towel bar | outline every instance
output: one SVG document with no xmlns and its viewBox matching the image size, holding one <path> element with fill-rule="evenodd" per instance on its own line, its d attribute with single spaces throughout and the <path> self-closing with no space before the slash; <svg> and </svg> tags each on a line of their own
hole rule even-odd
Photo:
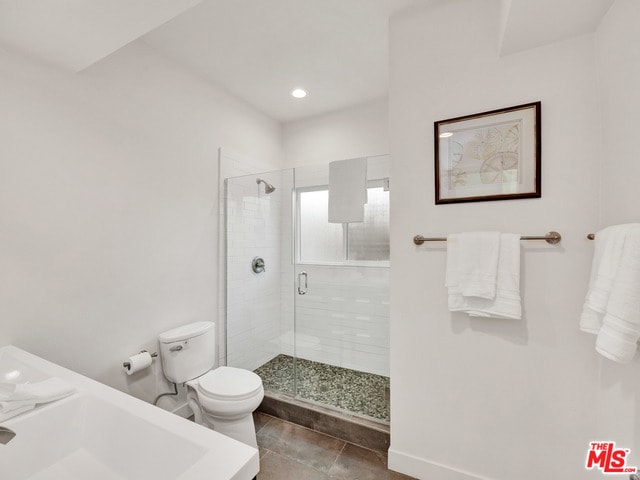
<svg viewBox="0 0 640 480">
<path fill-rule="evenodd" d="M 548 243 L 554 245 L 560 243 L 561 239 L 562 239 L 561 234 L 555 231 L 551 231 L 543 236 L 521 236 L 520 239 L 523 240 L 544 240 Z M 447 241 L 447 237 L 424 237 L 421 235 L 417 235 L 412 238 L 415 245 L 421 245 L 425 242 L 440 242 Z"/>
</svg>

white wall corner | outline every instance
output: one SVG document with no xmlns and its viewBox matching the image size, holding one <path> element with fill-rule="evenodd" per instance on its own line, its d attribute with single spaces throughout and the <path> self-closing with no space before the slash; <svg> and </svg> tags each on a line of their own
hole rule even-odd
<svg viewBox="0 0 640 480">
<path fill-rule="evenodd" d="M 499 55 L 502 55 L 505 33 L 506 32 L 509 19 L 509 15 L 511 7 L 512 0 L 501 0 L 500 15 L 500 23 L 498 43 L 498 51 Z"/>
<path fill-rule="evenodd" d="M 21 52 L 26 53 L 58 67 L 76 73 L 85 69 L 198 4 L 203 0 L 141 0 L 134 2 L 123 0 L 96 0 L 92 2 L 53 0 L 46 2 L 25 2 L 11 0 L 0 2 L 0 17 L 3 21 L 0 31 L 0 40 Z"/>
<path fill-rule="evenodd" d="M 504 56 L 517 53 L 534 48 L 559 42 L 594 32 L 602 19 L 615 0 L 592 0 L 588 2 L 581 2 L 580 8 L 576 8 L 576 2 L 572 0 L 537 0 L 533 2 L 526 0 L 500 0 L 500 41 L 499 56 Z"/>
<path fill-rule="evenodd" d="M 489 478 L 477 475 L 445 465 L 390 448 L 388 451 L 388 469 L 422 479 L 455 480 L 493 480 Z"/>
</svg>

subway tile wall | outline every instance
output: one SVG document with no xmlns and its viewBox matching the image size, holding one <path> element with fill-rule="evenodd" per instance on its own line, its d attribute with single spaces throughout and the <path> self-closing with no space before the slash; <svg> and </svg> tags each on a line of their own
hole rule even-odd
<svg viewBox="0 0 640 480">
<path fill-rule="evenodd" d="M 232 366 L 253 370 L 281 352 L 281 246 L 281 218 L 284 211 L 283 202 L 292 186 L 284 178 L 286 172 L 261 173 L 259 177 L 276 186 L 276 190 L 270 194 L 265 193 L 264 186 L 256 183 L 256 175 L 227 180 L 227 293 L 226 297 L 227 319 L 227 363 Z M 265 272 L 255 273 L 250 266 L 255 257 L 264 258 Z"/>
<path fill-rule="evenodd" d="M 253 299 L 253 293 L 246 284 L 246 294 L 242 294 L 242 278 L 259 285 L 267 283 L 256 278 L 250 268 L 252 256 L 247 259 L 239 252 L 246 247 L 246 255 L 251 255 L 258 244 L 252 244 L 253 238 L 259 237 L 260 227 L 257 219 L 259 208 L 267 208 L 268 202 L 259 203 L 258 185 L 254 182 L 256 177 L 240 178 L 240 187 L 234 187 L 236 177 L 252 175 L 273 170 L 274 166 L 248 159 L 228 149 L 220 148 L 219 155 L 219 237 L 218 255 L 219 274 L 217 331 L 218 335 L 218 365 L 233 365 L 237 356 L 239 362 L 244 362 L 247 355 L 242 353 L 244 349 L 251 350 L 251 324 L 258 324 L 253 311 L 253 301 L 248 301 L 246 308 L 241 309 L 237 302 L 239 295 L 246 295 L 246 298 Z M 229 276 L 232 283 L 231 289 L 227 284 L 227 242 L 226 205 L 230 205 L 234 214 L 230 221 L 231 234 L 228 240 L 234 251 L 235 258 L 230 262 Z M 233 334 L 229 347 L 227 335 L 227 294 L 231 295 L 233 303 L 232 312 L 239 317 L 237 326 L 235 320 L 228 323 Z M 230 179 L 234 196 L 230 196 L 228 204 L 226 200 L 226 179 Z M 255 329 L 263 335 L 272 327 L 268 321 L 266 325 L 256 325 Z M 278 268 L 273 269 L 268 266 L 267 271 L 270 277 L 277 273 Z M 273 312 L 273 306 L 266 306 L 264 312 Z M 227 358 L 227 348 L 232 353 L 230 364 Z M 246 193 L 247 199 L 246 216 L 244 197 Z M 239 213 L 241 218 L 234 218 Z M 264 193 L 263 185 L 260 192 Z M 277 235 L 271 230 L 271 235 Z M 277 266 L 277 262 L 272 265 Z"/>
</svg>

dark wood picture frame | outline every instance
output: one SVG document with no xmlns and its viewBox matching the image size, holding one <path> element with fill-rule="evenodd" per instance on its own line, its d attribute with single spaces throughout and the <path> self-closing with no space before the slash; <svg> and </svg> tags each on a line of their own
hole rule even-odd
<svg viewBox="0 0 640 480">
<path fill-rule="evenodd" d="M 435 203 L 440 204 L 534 198 L 541 198 L 541 101 L 454 118 L 434 122 L 435 168 Z"/>
</svg>

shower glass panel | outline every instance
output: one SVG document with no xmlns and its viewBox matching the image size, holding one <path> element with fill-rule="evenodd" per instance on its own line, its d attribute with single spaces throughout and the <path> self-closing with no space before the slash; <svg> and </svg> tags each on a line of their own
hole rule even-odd
<svg viewBox="0 0 640 480">
<path fill-rule="evenodd" d="M 329 165 L 296 168 L 296 197 L 298 205 L 296 220 L 296 274 L 304 272 L 307 283 L 306 294 L 295 294 L 295 325 L 296 395 L 300 398 L 385 422 L 389 421 L 388 383 L 389 367 L 389 178 L 390 156 L 367 158 L 366 179 L 367 202 L 364 206 L 364 221 L 348 223 L 328 223 L 329 182 Z M 355 179 L 352 189 L 364 188 L 364 182 Z M 314 199 L 306 204 L 305 198 L 312 195 Z"/>
<path fill-rule="evenodd" d="M 367 201 L 364 207 L 364 222 L 328 223 L 329 184 L 329 164 L 231 178 L 226 181 L 227 269 L 227 365 L 255 370 L 262 377 L 266 392 L 277 392 L 384 422 L 389 422 L 389 156 L 367 157 L 366 181 Z M 252 271 L 251 262 L 256 257 L 263 258 L 266 270 L 260 274 Z M 268 185 L 255 183 L 260 178 L 276 189 L 266 194 Z"/>
<path fill-rule="evenodd" d="M 283 354 L 293 358 L 294 352 L 293 241 L 292 193 L 294 189 L 294 169 L 278 171 L 230 178 L 225 180 L 226 266 L 226 313 L 227 365 L 252 370 Z M 295 395 L 294 361 L 282 368 L 277 378 L 263 380 L 266 390 L 274 390 L 291 395 Z M 262 258 L 265 270 L 257 274 L 252 267 L 255 258 Z"/>
</svg>

